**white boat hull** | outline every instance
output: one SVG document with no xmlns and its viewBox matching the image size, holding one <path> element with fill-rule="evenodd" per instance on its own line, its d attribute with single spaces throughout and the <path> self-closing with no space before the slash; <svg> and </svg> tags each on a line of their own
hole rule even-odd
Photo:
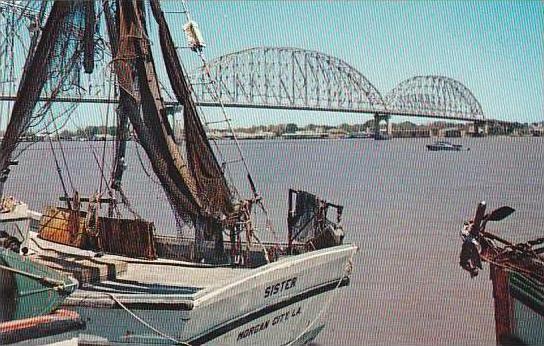
<svg viewBox="0 0 544 346">
<path fill-rule="evenodd" d="M 267 345 L 304 344 L 314 339 L 327 323 L 327 308 L 338 294 L 341 287 L 348 284 L 351 267 L 351 259 L 357 248 L 351 245 L 344 245 L 290 257 L 247 272 L 232 282 L 206 288 L 189 297 L 170 295 L 127 295 L 79 290 L 66 301 L 65 307 L 77 311 L 86 323 L 86 329 L 78 336 L 81 344 L 123 343 L 152 344 L 158 343 L 173 344 L 178 340 L 194 345 L 208 344 L 213 345 Z"/>
</svg>

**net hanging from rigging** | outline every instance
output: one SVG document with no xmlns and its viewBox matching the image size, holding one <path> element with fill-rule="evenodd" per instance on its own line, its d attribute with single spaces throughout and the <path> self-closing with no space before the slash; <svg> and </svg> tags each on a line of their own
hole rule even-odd
<svg viewBox="0 0 544 346">
<path fill-rule="evenodd" d="M 207 214 L 216 216 L 221 215 L 226 216 L 232 212 L 232 194 L 218 162 L 214 154 L 198 114 L 197 108 L 191 94 L 191 87 L 187 79 L 187 75 L 183 66 L 177 55 L 172 37 L 158 0 L 152 0 L 151 5 L 152 11 L 159 28 L 160 43 L 168 76 L 176 98 L 183 106 L 186 154 L 187 161 L 196 184 L 202 207 Z"/>
<path fill-rule="evenodd" d="M 80 66 L 82 62 L 81 56 L 82 32 L 85 25 L 86 12 L 88 8 L 84 2 L 54 1 L 44 27 L 39 34 L 39 39 L 34 40 L 27 57 L 11 115 L 0 149 L 0 167 L 1 171 L 0 184 L 0 193 L 9 172 L 9 167 L 13 152 L 17 146 L 19 139 L 29 128 L 35 108 L 42 93 L 47 93 L 53 99 L 61 92 L 78 86 Z M 43 108 L 48 109 L 52 106 L 50 100 Z"/>
<path fill-rule="evenodd" d="M 121 93 L 125 92 L 132 100 L 126 104 L 131 108 L 126 112 L 144 150 L 150 161 L 153 170 L 163 187 L 177 218 L 187 223 L 196 224 L 197 220 L 202 216 L 203 210 L 196 183 L 175 142 L 174 136 L 166 115 L 165 106 L 162 98 L 147 34 L 145 19 L 144 2 L 140 1 L 117 1 L 118 13 L 119 37 L 118 50 L 114 60 L 119 85 Z M 137 104 L 140 108 L 136 109 Z"/>
</svg>

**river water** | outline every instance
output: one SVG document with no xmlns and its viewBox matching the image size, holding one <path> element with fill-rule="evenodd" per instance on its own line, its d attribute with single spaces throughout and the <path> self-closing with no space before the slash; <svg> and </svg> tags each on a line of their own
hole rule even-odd
<svg viewBox="0 0 544 346">
<path fill-rule="evenodd" d="M 351 286 L 339 296 L 339 301 L 331 306 L 328 312 L 329 324 L 315 342 L 320 345 L 495 345 L 492 291 L 488 268 L 474 280 L 458 266 L 458 255 L 461 243 L 459 233 L 463 221 L 472 217 L 479 200 L 486 200 L 490 209 L 507 204 L 518 210 L 505 221 L 487 226 L 506 238 L 521 241 L 543 235 L 544 231 L 544 159 L 544 138 L 518 138 L 492 137 L 454 139 L 471 150 L 459 152 L 428 152 L 425 147 L 431 139 L 397 139 L 389 141 L 357 140 L 278 140 L 241 142 L 248 165 L 270 211 L 272 220 L 280 237 L 285 238 L 288 187 L 304 189 L 344 206 L 344 225 L 347 241 L 356 243 L 361 247 L 355 263 Z M 47 143 L 38 143 L 23 153 L 6 186 L 6 192 L 27 201 L 32 208 L 40 209 L 58 198 L 62 193 L 52 155 Z M 127 159 L 129 165 L 124 182 L 126 192 L 138 213 L 155 221 L 159 232 L 172 234 L 175 228 L 168 205 L 159 185 L 146 175 L 149 166 L 143 157 L 141 165 L 135 144 L 130 143 Z M 100 163 L 103 142 L 63 142 L 64 151 L 73 183 L 84 196 L 100 188 L 100 177 L 93 151 Z M 233 180 L 243 186 L 240 191 L 247 196 L 248 189 L 243 174 L 237 171 L 242 164 L 233 164 Z M 231 140 L 218 144 L 228 159 L 235 156 L 236 148 Z M 66 184 L 71 189 L 67 171 L 63 168 Z M 62 162 L 62 156 L 57 146 L 57 159 Z M 111 150 L 107 142 L 106 154 Z"/>
</svg>

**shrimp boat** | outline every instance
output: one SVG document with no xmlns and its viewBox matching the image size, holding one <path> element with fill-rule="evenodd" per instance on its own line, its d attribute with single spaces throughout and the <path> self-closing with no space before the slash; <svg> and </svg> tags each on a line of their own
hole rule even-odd
<svg viewBox="0 0 544 346">
<path fill-rule="evenodd" d="M 79 288 L 63 301 L 63 307 L 77 312 L 85 323 L 85 330 L 72 333 L 78 344 L 197 344 L 294 345 L 312 342 L 328 322 L 327 308 L 350 281 L 352 259 L 357 250 L 355 245 L 343 243 L 344 233 L 341 225 L 342 207 L 304 191 L 290 189 L 286 243 L 265 243 L 260 241 L 254 215 L 261 210 L 266 218 L 268 213 L 238 146 L 241 161 L 245 167 L 250 197 L 244 198 L 227 178 L 228 162 L 220 162 L 207 136 L 185 67 L 179 57 L 160 2 L 135 0 L 71 1 L 43 1 L 36 15 L 29 50 L 8 125 L 0 149 L 0 195 L 4 195 L 4 185 L 15 162 L 13 154 L 21 138 L 47 114 L 51 115 L 46 125 L 58 132 L 55 103 L 63 92 L 79 86 L 81 72 L 93 74 L 97 45 L 108 51 L 102 57 L 111 56 L 110 66 L 115 84 L 117 108 L 116 140 L 112 168 L 109 180 L 103 164 L 96 163 L 107 183 L 104 189 L 84 196 L 74 186 L 70 192 L 61 168 L 62 160 L 55 160 L 64 194 L 60 199 L 62 206 L 51 206 L 40 212 L 30 210 L 18 221 L 27 222 L 29 231 L 22 235 L 28 243 L 27 257 L 50 268 L 70 274 L 80 282 Z M 143 219 L 131 205 L 123 187 L 126 147 L 130 131 L 144 151 L 169 203 L 157 207 L 171 209 L 179 229 L 190 230 L 192 237 L 157 235 L 153 222 Z M 162 93 L 166 78 L 160 82 L 152 47 L 160 50 L 172 92 L 183 111 L 183 144 L 177 144 Z M 191 49 L 202 57 L 203 40 L 197 25 L 191 20 L 183 2 L 188 21 L 183 28 Z M 153 45 L 152 38 L 157 33 L 161 44 Z M 99 23 L 107 34 L 102 38 Z"/>
</svg>

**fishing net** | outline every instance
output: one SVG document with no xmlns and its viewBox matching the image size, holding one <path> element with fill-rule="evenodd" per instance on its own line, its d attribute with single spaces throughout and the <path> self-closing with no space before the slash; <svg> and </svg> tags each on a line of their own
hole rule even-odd
<svg viewBox="0 0 544 346">
<path fill-rule="evenodd" d="M 119 89 L 119 100 L 116 147 L 111 186 L 121 192 L 121 182 L 125 166 L 124 162 L 129 120 L 136 135 L 136 139 L 145 151 L 151 166 L 167 196 L 178 223 L 213 225 L 214 230 L 233 210 L 232 195 L 211 147 L 191 96 L 191 89 L 184 69 L 177 56 L 172 38 L 158 1 L 152 1 L 152 10 L 159 27 L 160 41 L 166 69 L 177 100 L 184 106 L 185 136 L 185 158 L 176 143 L 173 130 L 168 120 L 147 32 L 145 0 L 102 0 L 102 9 L 106 22 L 113 59 L 113 66 Z M 51 104 L 59 96 L 71 90 L 82 89 L 81 72 L 92 73 L 96 66 L 95 37 L 100 21 L 93 1 L 57 1 L 44 3 L 48 13 L 43 29 L 39 30 L 28 55 L 8 128 L 0 150 L 0 169 L 7 170 L 20 136 L 31 127 L 46 129 L 52 124 L 58 133 L 58 124 L 62 125 L 66 120 L 54 122 L 67 115 L 59 113 L 60 106 L 52 111 Z M 41 96 L 46 96 L 48 101 L 40 101 Z M 45 115 L 51 113 L 50 121 Z"/>
<path fill-rule="evenodd" d="M 301 191 L 297 194 L 294 214 L 292 220 L 293 240 L 304 242 L 316 235 L 315 234 L 316 214 L 319 212 L 319 201 L 316 196 L 307 192 Z"/>
<path fill-rule="evenodd" d="M 82 43 L 86 24 L 87 12 L 92 7 L 82 1 L 55 1 L 52 5 L 44 27 L 36 33 L 31 42 L 28 56 L 25 62 L 22 76 L 8 126 L 0 148 L 0 166 L 3 176 L 2 182 L 7 178 L 9 162 L 21 136 L 31 127 L 37 128 L 40 123 L 43 129 L 50 125 L 50 121 L 45 119 L 44 115 L 50 110 L 52 102 L 60 93 L 79 87 L 80 72 L 82 61 Z M 40 96 L 48 96 L 50 100 L 42 103 L 37 107 Z M 45 13 L 45 6 L 41 12 Z"/>
<path fill-rule="evenodd" d="M 288 219 L 290 235 L 291 241 L 306 243 L 311 242 L 313 249 L 321 248 L 341 244 L 343 239 L 343 233 L 340 222 L 343 207 L 338 205 L 332 204 L 320 199 L 314 195 L 304 191 L 298 191 L 290 190 L 290 198 L 294 192 L 296 195 L 295 207 L 292 214 Z M 328 219 L 328 212 L 330 208 L 337 209 L 336 223 Z"/>
<path fill-rule="evenodd" d="M 129 113 L 139 114 L 139 106 L 135 98 L 131 97 L 126 90 L 121 88 L 119 91 L 119 105 L 117 109 L 117 125 L 115 139 L 114 157 L 113 164 L 113 169 L 111 177 L 111 188 L 121 193 L 123 199 L 124 199 L 121 185 L 123 174 L 126 168 L 125 159 L 127 144 L 129 137 L 128 119 Z M 107 28 L 112 56 L 118 56 L 119 34 L 118 6 L 116 1 L 103 0 L 103 10 Z M 123 67 L 123 62 L 119 61 L 116 67 Z"/>
<path fill-rule="evenodd" d="M 143 2 L 129 1 L 117 2 L 118 10 L 119 39 L 118 50 L 114 60 L 119 85 L 122 92 L 129 98 L 122 107 L 128 116 L 140 143 L 146 152 L 154 172 L 157 176 L 168 198 L 177 218 L 186 223 L 194 223 L 200 214 L 201 206 L 195 182 L 174 140 L 173 132 L 166 117 L 165 107 L 161 95 L 146 29 L 143 7 Z M 141 106 L 137 111 L 136 105 Z"/>
<path fill-rule="evenodd" d="M 191 96 L 191 87 L 188 82 L 185 70 L 177 55 L 172 37 L 158 0 L 152 0 L 151 5 L 152 11 L 159 28 L 160 43 L 166 68 L 171 85 L 177 100 L 184 106 L 184 120 L 186 156 L 192 175 L 196 183 L 202 207 L 208 215 L 227 215 L 232 212 L 231 193 L 222 171 L 216 159 L 203 126 L 200 120 L 195 103 Z"/>
</svg>

